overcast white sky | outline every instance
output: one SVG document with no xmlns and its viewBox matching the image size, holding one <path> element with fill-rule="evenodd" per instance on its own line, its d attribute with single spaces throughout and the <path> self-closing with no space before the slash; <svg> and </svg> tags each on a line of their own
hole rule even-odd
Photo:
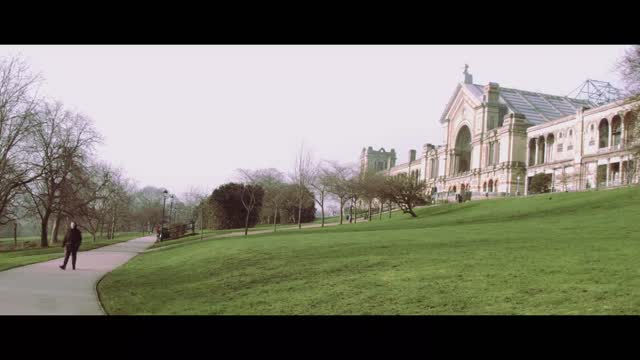
<svg viewBox="0 0 640 360">
<path fill-rule="evenodd" d="M 406 161 L 409 149 L 420 149 L 424 143 L 440 144 L 442 136 L 438 120 L 457 83 L 463 80 L 462 67 L 468 62 L 475 83 L 497 82 L 502 86 L 566 96 L 588 78 L 620 83 L 613 66 L 627 46 L 265 46 L 131 46 L 0 46 L 0 55 L 22 55 L 35 72 L 40 72 L 45 79 L 41 92 L 92 118 L 106 142 L 98 148 L 99 157 L 121 167 L 141 186 L 150 185 L 165 187 L 179 195 L 193 185 L 209 190 L 232 178 L 235 169 L 273 167 L 289 172 L 302 141 L 312 149 L 316 158 L 355 162 L 365 146 L 393 148 L 399 153 L 398 163 Z"/>
</svg>

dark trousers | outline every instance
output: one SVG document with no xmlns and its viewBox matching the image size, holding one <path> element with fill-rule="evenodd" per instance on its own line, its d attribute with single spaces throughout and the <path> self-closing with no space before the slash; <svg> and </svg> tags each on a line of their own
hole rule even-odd
<svg viewBox="0 0 640 360">
<path fill-rule="evenodd" d="M 70 255 L 72 259 L 72 267 L 75 271 L 76 266 L 77 252 L 79 247 L 77 246 L 71 245 L 67 245 L 65 249 L 65 256 L 63 264 L 63 268 L 66 268 Z"/>
</svg>

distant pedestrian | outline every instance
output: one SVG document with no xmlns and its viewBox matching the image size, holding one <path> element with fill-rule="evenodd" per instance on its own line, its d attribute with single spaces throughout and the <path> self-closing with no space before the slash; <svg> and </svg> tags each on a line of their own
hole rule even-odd
<svg viewBox="0 0 640 360">
<path fill-rule="evenodd" d="M 76 269 L 76 265 L 77 253 L 82 241 L 82 237 L 81 232 L 77 229 L 77 225 L 75 222 L 71 222 L 70 227 L 65 236 L 62 245 L 65 250 L 65 254 L 64 263 L 59 267 L 63 270 L 66 270 L 66 266 L 68 262 L 70 255 L 72 258 L 72 267 L 74 271 Z"/>
</svg>

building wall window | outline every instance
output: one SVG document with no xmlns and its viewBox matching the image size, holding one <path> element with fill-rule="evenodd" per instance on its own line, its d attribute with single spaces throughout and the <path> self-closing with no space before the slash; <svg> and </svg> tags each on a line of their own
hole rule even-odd
<svg viewBox="0 0 640 360">
<path fill-rule="evenodd" d="M 563 150 L 563 144 L 558 144 L 557 147 L 557 152 L 562 152 Z"/>
<path fill-rule="evenodd" d="M 489 145 L 488 157 L 487 161 L 487 165 L 493 165 L 494 153 L 494 142 L 490 142 Z"/>
<path fill-rule="evenodd" d="M 431 160 L 431 165 L 430 174 L 432 179 L 435 179 L 437 176 L 437 162 L 435 158 L 434 158 L 432 159 Z"/>
</svg>

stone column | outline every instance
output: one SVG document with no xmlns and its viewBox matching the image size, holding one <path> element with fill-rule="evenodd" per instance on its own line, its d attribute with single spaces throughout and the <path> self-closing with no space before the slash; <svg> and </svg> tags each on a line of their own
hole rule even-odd
<svg viewBox="0 0 640 360">
<path fill-rule="evenodd" d="M 608 124 L 608 130 L 609 128 L 608 135 L 608 148 L 610 149 L 612 146 L 612 121 L 609 121 Z"/>
<path fill-rule="evenodd" d="M 624 134 L 625 136 L 624 129 L 624 119 L 621 119 L 621 125 L 620 130 L 621 128 L 620 141 L 620 147 L 623 148 L 624 146 Z"/>
<path fill-rule="evenodd" d="M 610 168 L 610 159 L 607 159 L 606 176 L 605 183 L 605 187 L 607 187 L 609 186 Z"/>
<path fill-rule="evenodd" d="M 536 138 L 535 143 L 535 152 L 534 165 L 537 165 L 539 161 L 538 157 L 539 155 L 539 138 Z"/>
<path fill-rule="evenodd" d="M 526 152 L 525 165 L 526 167 L 530 166 L 529 162 L 530 158 L 530 140 L 531 139 L 527 138 L 526 146 L 527 146 Z"/>
</svg>

